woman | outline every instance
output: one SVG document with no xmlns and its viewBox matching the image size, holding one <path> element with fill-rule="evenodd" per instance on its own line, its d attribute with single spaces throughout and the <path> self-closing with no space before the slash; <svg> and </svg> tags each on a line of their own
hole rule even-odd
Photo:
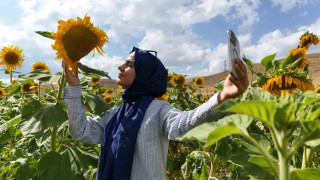
<svg viewBox="0 0 320 180">
<path fill-rule="evenodd" d="M 73 75 L 69 70 L 65 64 L 63 64 L 69 86 L 64 89 L 64 101 L 68 111 L 69 125 L 70 134 L 74 139 L 91 144 L 102 144 L 97 179 L 102 180 L 110 179 L 137 180 L 150 180 L 157 179 L 164 180 L 169 140 L 173 140 L 182 135 L 196 126 L 206 121 L 211 121 L 216 120 L 223 115 L 210 109 L 227 99 L 237 97 L 246 90 L 248 83 L 246 68 L 241 61 L 237 58 L 235 67 L 240 80 L 237 81 L 229 75 L 225 82 L 223 91 L 216 94 L 205 103 L 193 110 L 189 111 L 181 111 L 171 107 L 168 102 L 153 99 L 161 96 L 165 93 L 167 85 L 167 71 L 159 59 L 145 51 L 134 47 L 132 51 L 124 63 L 118 67 L 119 73 L 117 84 L 123 86 L 126 90 L 122 96 L 123 102 L 121 106 L 112 109 L 106 112 L 103 117 L 90 118 L 85 116 L 83 105 L 81 103 L 81 88 L 77 74 Z"/>
</svg>

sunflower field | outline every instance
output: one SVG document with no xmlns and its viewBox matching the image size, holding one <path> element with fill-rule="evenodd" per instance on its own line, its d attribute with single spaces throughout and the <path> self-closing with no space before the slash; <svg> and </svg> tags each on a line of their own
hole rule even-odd
<svg viewBox="0 0 320 180">
<path fill-rule="evenodd" d="M 193 129 L 175 141 L 170 142 L 167 162 L 166 179 L 171 180 L 194 179 L 198 180 L 231 179 L 277 179 L 282 180 L 295 179 L 299 180 L 314 179 L 320 179 L 320 94 L 320 88 L 313 85 L 311 75 L 308 70 L 309 62 L 305 54 L 310 46 L 319 44 L 319 39 L 315 34 L 307 32 L 300 36 L 299 45 L 288 52 L 288 56 L 282 60 L 276 60 L 276 53 L 266 57 L 261 60 L 265 72 L 255 72 L 251 59 L 242 58 L 251 74 L 251 82 L 247 91 L 239 98 L 226 101 L 213 109 L 224 112 L 225 116 L 217 122 L 207 122 Z M 18 73 L 17 69 L 22 68 L 25 59 L 21 49 L 13 45 L 1 48 L 0 57 L 0 62 L 6 75 L 10 77 L 10 83 L 6 84 L 0 81 L 0 179 L 43 179 L 47 180 L 66 179 L 95 179 L 100 151 L 100 145 L 92 145 L 76 141 L 69 135 L 67 112 L 63 102 L 63 88 L 67 85 L 63 72 L 52 74 L 49 67 L 43 62 L 34 63 L 31 72 L 24 74 Z M 57 51 L 57 59 L 62 59 L 73 72 L 82 74 L 80 81 L 82 88 L 82 100 L 85 110 L 86 116 L 102 116 L 105 111 L 122 103 L 121 96 L 124 90 L 120 85 L 117 90 L 101 84 L 101 78 L 110 78 L 107 72 L 91 68 L 79 62 L 81 58 L 93 51 L 104 54 L 102 48 L 108 41 L 107 34 L 92 24 L 89 15 L 83 18 L 71 19 L 67 21 L 58 21 L 57 32 L 51 32 L 37 31 L 38 34 L 53 40 L 52 48 Z M 186 76 L 182 74 L 171 73 L 168 77 L 168 82 L 167 92 L 161 97 L 156 99 L 169 102 L 172 107 L 186 111 L 194 109 L 209 100 L 210 96 L 201 94 L 200 90 L 203 86 L 204 77 L 196 77 L 191 85 L 186 84 Z M 218 91 L 223 89 L 224 77 L 214 86 Z"/>
</svg>

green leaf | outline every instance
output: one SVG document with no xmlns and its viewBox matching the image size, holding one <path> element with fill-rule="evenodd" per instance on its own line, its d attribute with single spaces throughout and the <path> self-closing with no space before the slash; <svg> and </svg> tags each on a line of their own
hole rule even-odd
<svg viewBox="0 0 320 180">
<path fill-rule="evenodd" d="M 44 82 L 46 82 L 50 80 L 52 76 L 52 74 L 50 74 L 48 70 L 45 70 L 40 69 L 36 70 L 26 74 L 20 75 L 17 77 L 24 79 L 29 79 L 38 80 Z"/>
<path fill-rule="evenodd" d="M 61 102 L 54 104 L 41 105 L 38 101 L 32 101 L 23 108 L 22 113 L 22 121 L 20 122 L 21 128 L 20 128 L 24 136 L 31 134 L 41 133 L 42 132 L 48 128 L 51 127 L 55 126 L 60 125 L 67 120 L 67 114 L 63 103 Z"/>
<path fill-rule="evenodd" d="M 108 73 L 101 70 L 94 69 L 82 64 L 79 61 L 77 65 L 78 67 L 82 72 L 83 74 L 90 75 L 96 75 L 106 77 L 110 79 L 112 78 L 108 75 Z"/>
<path fill-rule="evenodd" d="M 41 36 L 51 39 L 55 40 L 54 39 L 51 34 L 50 32 L 44 31 L 35 31 L 36 33 L 41 35 Z"/>
<path fill-rule="evenodd" d="M 192 174 L 193 179 L 200 180 L 207 180 L 209 176 L 208 171 L 207 165 L 206 163 L 206 159 L 205 155 L 201 152 L 197 151 L 194 151 L 186 157 L 186 161 L 181 167 L 182 174 L 185 180 L 190 178 Z"/>
<path fill-rule="evenodd" d="M 263 156 L 255 155 L 251 155 L 251 156 L 248 161 L 261 167 L 265 170 L 270 174 L 274 175 L 272 169 L 269 165 L 265 157 Z M 278 163 L 275 161 L 271 162 L 273 163 L 275 167 L 278 167 Z"/>
<path fill-rule="evenodd" d="M 295 61 L 287 66 L 287 68 L 289 68 L 293 69 L 297 67 L 299 63 L 303 58 L 304 57 L 301 57 Z"/>
<path fill-rule="evenodd" d="M 102 98 L 98 96 L 85 92 L 84 93 L 83 91 L 82 96 L 84 99 L 84 103 L 93 113 L 97 115 L 101 115 L 105 113 L 105 112 L 109 107 L 109 106 L 106 101 Z"/>
<path fill-rule="evenodd" d="M 225 101 L 221 104 L 216 107 L 213 108 L 213 110 L 224 111 L 225 111 L 233 106 L 237 104 L 236 100 L 232 99 L 229 99 Z"/>
<path fill-rule="evenodd" d="M 249 175 L 262 179 L 271 180 L 275 179 L 275 177 L 271 174 L 265 170 L 261 167 L 257 165 L 250 162 L 249 161 L 249 160 L 251 157 L 248 153 L 241 149 L 240 148 L 237 152 L 232 154 L 229 161 L 234 164 L 240 167 Z"/>
<path fill-rule="evenodd" d="M 272 122 L 274 121 L 274 117 L 276 105 L 276 102 L 272 101 L 251 101 L 247 102 L 242 102 L 233 106 L 226 111 L 231 112 L 245 114 L 250 116 L 261 121 L 270 127 L 272 126 Z"/>
<path fill-rule="evenodd" d="M 276 53 L 265 57 L 261 60 L 261 63 L 264 67 L 264 72 L 267 72 L 271 67 L 272 69 L 272 61 L 275 59 Z"/>
<path fill-rule="evenodd" d="M 70 149 L 68 149 L 62 154 L 61 165 L 61 175 L 63 180 L 76 179 L 84 179 L 83 177 L 81 178 L 82 171 L 81 173 L 81 167 L 78 161 L 77 157 L 75 157 L 72 153 Z"/>
<path fill-rule="evenodd" d="M 53 74 L 48 82 L 49 84 L 58 82 L 60 80 L 61 76 L 62 75 L 56 74 L 54 76 Z"/>
<path fill-rule="evenodd" d="M 257 82 L 259 87 L 262 87 L 268 79 L 265 75 L 261 73 L 257 73 Z"/>
<path fill-rule="evenodd" d="M 293 53 L 290 53 L 281 63 L 281 67 L 284 69 L 286 65 L 292 63 L 293 59 Z"/>
<path fill-rule="evenodd" d="M 40 160 L 38 167 L 38 180 L 53 180 L 62 179 L 61 174 L 61 168 L 62 156 L 58 153 L 51 151 L 43 156 Z"/>
<path fill-rule="evenodd" d="M 20 165 L 15 175 L 15 180 L 25 180 L 30 178 L 30 171 L 29 166 L 28 159 L 24 158 L 22 158 L 17 160 L 14 162 L 18 162 Z"/>
<path fill-rule="evenodd" d="M 11 87 L 9 89 L 9 93 L 8 91 L 9 95 L 11 95 L 15 94 L 19 92 L 20 92 L 21 88 L 21 85 L 20 84 L 16 82 L 17 83 L 15 83 L 8 87 Z"/>
<path fill-rule="evenodd" d="M 0 145 L 3 144 L 10 139 L 14 137 L 15 137 L 16 128 L 14 127 L 8 127 L 10 128 L 6 129 L 7 130 L 3 132 L 5 133 L 1 133 L 0 136 Z"/>
<path fill-rule="evenodd" d="M 291 171 L 291 174 L 292 180 L 314 180 L 319 179 L 320 175 L 320 169 L 311 169 L 307 168 L 309 169 L 296 169 Z"/>
<path fill-rule="evenodd" d="M 198 126 L 191 130 L 181 137 L 177 138 L 180 140 L 197 140 L 201 143 L 204 144 L 205 142 L 205 147 L 211 146 L 221 139 L 229 135 L 236 134 L 241 134 L 245 132 L 246 132 L 246 128 L 249 126 L 253 119 L 248 116 L 244 115 L 231 115 L 223 118 L 217 122 L 215 122 L 205 123 L 199 126 Z"/>
<path fill-rule="evenodd" d="M 244 61 L 251 72 L 251 73 L 255 73 L 253 69 L 253 64 L 251 60 L 246 58 L 245 54 L 244 56 L 243 54 L 242 60 Z"/>
</svg>

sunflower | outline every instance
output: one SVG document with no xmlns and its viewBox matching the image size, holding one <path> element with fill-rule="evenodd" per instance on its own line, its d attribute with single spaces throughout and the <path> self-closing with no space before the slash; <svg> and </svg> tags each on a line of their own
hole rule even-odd
<svg viewBox="0 0 320 180">
<path fill-rule="evenodd" d="M 302 60 L 300 61 L 298 65 L 298 69 L 303 69 L 309 62 L 307 57 L 305 57 L 305 53 L 309 50 L 306 48 L 298 48 L 296 49 L 294 48 L 290 50 L 289 53 L 290 55 L 292 52 L 293 56 L 293 62 L 297 60 L 302 57 Z"/>
<path fill-rule="evenodd" d="M 112 96 L 108 96 L 110 95 L 106 96 L 105 95 L 104 100 L 108 101 L 107 102 L 107 104 L 111 104 L 113 101 L 113 100 Z"/>
<path fill-rule="evenodd" d="M 37 62 L 33 64 L 32 67 L 33 71 L 37 70 L 38 69 L 46 70 L 50 71 L 49 67 L 44 63 L 42 62 Z"/>
<path fill-rule="evenodd" d="M 293 93 L 297 91 L 297 89 L 299 89 L 303 91 L 312 90 L 314 90 L 314 86 L 311 82 L 305 81 L 295 77 L 284 75 L 278 75 L 276 76 L 268 79 L 262 87 L 262 89 L 276 95 L 286 95 L 286 93 L 292 94 Z"/>
<path fill-rule="evenodd" d="M 181 86 L 185 84 L 185 75 L 179 74 L 173 78 L 173 82 L 178 85 L 182 85 Z"/>
<path fill-rule="evenodd" d="M 54 32 L 50 33 L 55 40 L 55 42 L 52 46 L 53 49 L 57 50 L 57 55 L 56 59 L 61 59 L 68 64 L 68 67 L 71 67 L 73 72 L 78 72 L 77 67 L 77 63 L 80 59 L 88 54 L 94 49 L 93 55 L 95 54 L 95 50 L 97 50 L 99 54 L 103 55 L 104 52 L 102 48 L 105 43 L 108 42 L 108 37 L 106 33 L 98 28 L 93 26 L 90 20 L 90 16 L 84 15 L 86 16 L 82 19 L 78 16 L 76 22 L 74 19 L 70 19 L 67 21 L 61 21 L 63 20 L 58 21 L 59 25 L 58 26 L 58 30 L 56 34 Z"/>
<path fill-rule="evenodd" d="M 168 96 L 164 94 L 165 95 L 163 95 L 160 97 L 154 99 L 165 101 L 168 102 Z"/>
<path fill-rule="evenodd" d="M 0 89 L 0 97 L 3 97 L 6 93 L 5 89 L 1 88 Z"/>
<path fill-rule="evenodd" d="M 123 88 L 121 85 L 119 85 L 116 91 L 120 91 L 124 89 Z"/>
<path fill-rule="evenodd" d="M 208 101 L 210 98 L 210 96 L 205 96 L 201 98 L 201 101 Z"/>
<path fill-rule="evenodd" d="M 21 86 L 23 92 L 29 92 L 34 93 L 35 91 L 34 85 L 35 86 L 34 82 L 28 82 L 30 83 L 23 84 L 22 87 Z"/>
<path fill-rule="evenodd" d="M 92 76 L 91 80 L 92 86 L 94 86 L 100 82 L 101 80 L 101 78 L 93 78 Z"/>
<path fill-rule="evenodd" d="M 198 76 L 194 82 L 194 85 L 198 87 L 199 87 L 204 83 L 204 79 L 201 75 L 199 78 Z"/>
<path fill-rule="evenodd" d="M 22 63 L 25 59 L 24 60 L 24 55 L 22 54 L 22 50 L 18 50 L 20 49 L 16 46 L 11 45 L 7 47 L 3 47 L 1 52 L 0 53 L 0 65 L 4 65 L 3 66 L 10 71 L 13 69 L 14 70 L 16 70 L 17 67 L 20 68 L 22 67 Z"/>
<path fill-rule="evenodd" d="M 311 33 L 309 33 L 308 31 L 300 37 L 300 45 L 301 47 L 310 48 L 308 47 L 312 44 L 317 45 L 319 42 L 319 40 L 317 36 Z"/>
<path fill-rule="evenodd" d="M 115 91 L 113 89 L 109 88 L 110 89 L 106 89 L 105 92 L 106 94 L 110 95 Z"/>
<path fill-rule="evenodd" d="M 320 86 L 318 86 L 314 91 L 314 92 L 319 93 L 320 93 Z"/>
<path fill-rule="evenodd" d="M 12 80 L 11 83 L 13 84 L 19 80 Z"/>
<path fill-rule="evenodd" d="M 172 74 L 168 74 L 167 80 L 167 84 L 168 83 L 171 81 L 174 76 Z"/>
</svg>

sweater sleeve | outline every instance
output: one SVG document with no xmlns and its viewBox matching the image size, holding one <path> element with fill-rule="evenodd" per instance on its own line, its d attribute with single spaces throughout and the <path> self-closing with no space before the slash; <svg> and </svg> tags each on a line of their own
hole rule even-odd
<svg viewBox="0 0 320 180">
<path fill-rule="evenodd" d="M 225 115 L 225 113 L 217 111 L 211 109 L 219 104 L 217 98 L 219 93 L 214 94 L 209 100 L 193 110 L 187 111 L 182 111 L 171 107 L 169 103 L 167 103 L 161 108 L 160 113 L 160 118 L 162 121 L 162 131 L 164 135 L 170 140 L 174 140 L 178 137 L 183 135 L 193 128 L 205 122 L 210 121 L 215 121 Z"/>
<path fill-rule="evenodd" d="M 76 140 L 91 144 L 101 144 L 104 131 L 106 125 L 111 118 L 114 114 L 116 110 L 116 107 L 109 111 L 106 111 L 102 117 L 97 116 L 96 118 L 86 117 L 84 107 L 81 102 L 82 90 L 81 86 L 76 86 L 74 87 L 68 87 L 64 88 L 64 93 L 63 97 L 64 101 L 67 111 L 69 122 L 69 127 L 70 135 Z"/>
</svg>

